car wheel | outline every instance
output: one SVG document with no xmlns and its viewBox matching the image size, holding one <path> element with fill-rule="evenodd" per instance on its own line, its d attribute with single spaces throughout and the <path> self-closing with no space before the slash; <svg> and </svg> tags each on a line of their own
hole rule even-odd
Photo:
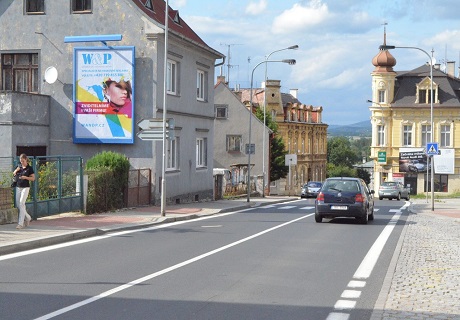
<svg viewBox="0 0 460 320">
<path fill-rule="evenodd" d="M 370 221 L 374 220 L 374 209 L 373 207 L 371 213 L 368 217 L 369 222 Z"/>
<path fill-rule="evenodd" d="M 321 215 L 315 213 L 315 220 L 317 223 L 321 223 L 322 222 L 322 218 Z"/>
<path fill-rule="evenodd" d="M 411 200 L 410 199 L 410 194 L 408 194 L 406 198 L 407 201 Z"/>
<path fill-rule="evenodd" d="M 367 224 L 368 222 L 368 215 L 366 211 L 364 217 L 362 217 L 358 218 L 359 222 L 362 224 Z"/>
<path fill-rule="evenodd" d="M 401 199 L 401 195 L 402 194 L 398 193 L 397 200 L 400 201 Z"/>
<path fill-rule="evenodd" d="M 383 200 L 383 197 L 379 197 L 379 200 Z"/>
</svg>

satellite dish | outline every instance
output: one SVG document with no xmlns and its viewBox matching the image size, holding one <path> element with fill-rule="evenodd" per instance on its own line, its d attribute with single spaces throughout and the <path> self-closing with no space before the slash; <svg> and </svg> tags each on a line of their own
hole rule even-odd
<svg viewBox="0 0 460 320">
<path fill-rule="evenodd" d="M 58 76 L 58 72 L 56 68 L 54 67 L 49 67 L 45 70 L 44 79 L 48 84 L 52 84 L 57 80 Z"/>
</svg>

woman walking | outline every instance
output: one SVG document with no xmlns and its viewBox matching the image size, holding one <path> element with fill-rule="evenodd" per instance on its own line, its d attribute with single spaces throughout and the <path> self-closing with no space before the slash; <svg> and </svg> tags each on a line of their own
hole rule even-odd
<svg viewBox="0 0 460 320">
<path fill-rule="evenodd" d="M 27 213 L 25 204 L 28 197 L 29 192 L 30 188 L 30 181 L 34 181 L 35 177 L 33 169 L 29 164 L 27 155 L 21 153 L 20 158 L 20 165 L 14 170 L 13 175 L 18 177 L 17 181 L 16 194 L 16 204 L 18 208 L 19 212 L 18 224 L 16 229 L 21 229 L 28 226 L 31 220 L 31 216 Z"/>
</svg>

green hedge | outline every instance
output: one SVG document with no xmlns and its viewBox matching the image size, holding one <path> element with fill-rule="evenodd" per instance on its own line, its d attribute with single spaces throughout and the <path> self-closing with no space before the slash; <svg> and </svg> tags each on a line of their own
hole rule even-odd
<svg viewBox="0 0 460 320">
<path fill-rule="evenodd" d="M 128 184 L 128 178 L 130 165 L 129 160 L 125 155 L 109 151 L 105 151 L 96 155 L 86 161 L 85 169 L 88 179 L 88 194 L 86 212 L 89 214 L 100 212 L 105 212 L 123 208 L 125 205 L 124 196 L 124 192 Z"/>
</svg>

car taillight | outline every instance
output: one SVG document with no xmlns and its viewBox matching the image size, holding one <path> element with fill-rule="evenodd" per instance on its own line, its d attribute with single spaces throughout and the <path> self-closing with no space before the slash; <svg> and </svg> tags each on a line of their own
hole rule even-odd
<svg viewBox="0 0 460 320">
<path fill-rule="evenodd" d="M 317 200 L 320 201 L 324 201 L 324 194 L 321 192 L 320 192 L 317 197 Z"/>
<path fill-rule="evenodd" d="M 362 202 L 360 203 L 364 202 L 364 200 L 362 194 L 358 193 L 359 194 L 356 194 L 355 198 L 355 202 Z"/>
</svg>

